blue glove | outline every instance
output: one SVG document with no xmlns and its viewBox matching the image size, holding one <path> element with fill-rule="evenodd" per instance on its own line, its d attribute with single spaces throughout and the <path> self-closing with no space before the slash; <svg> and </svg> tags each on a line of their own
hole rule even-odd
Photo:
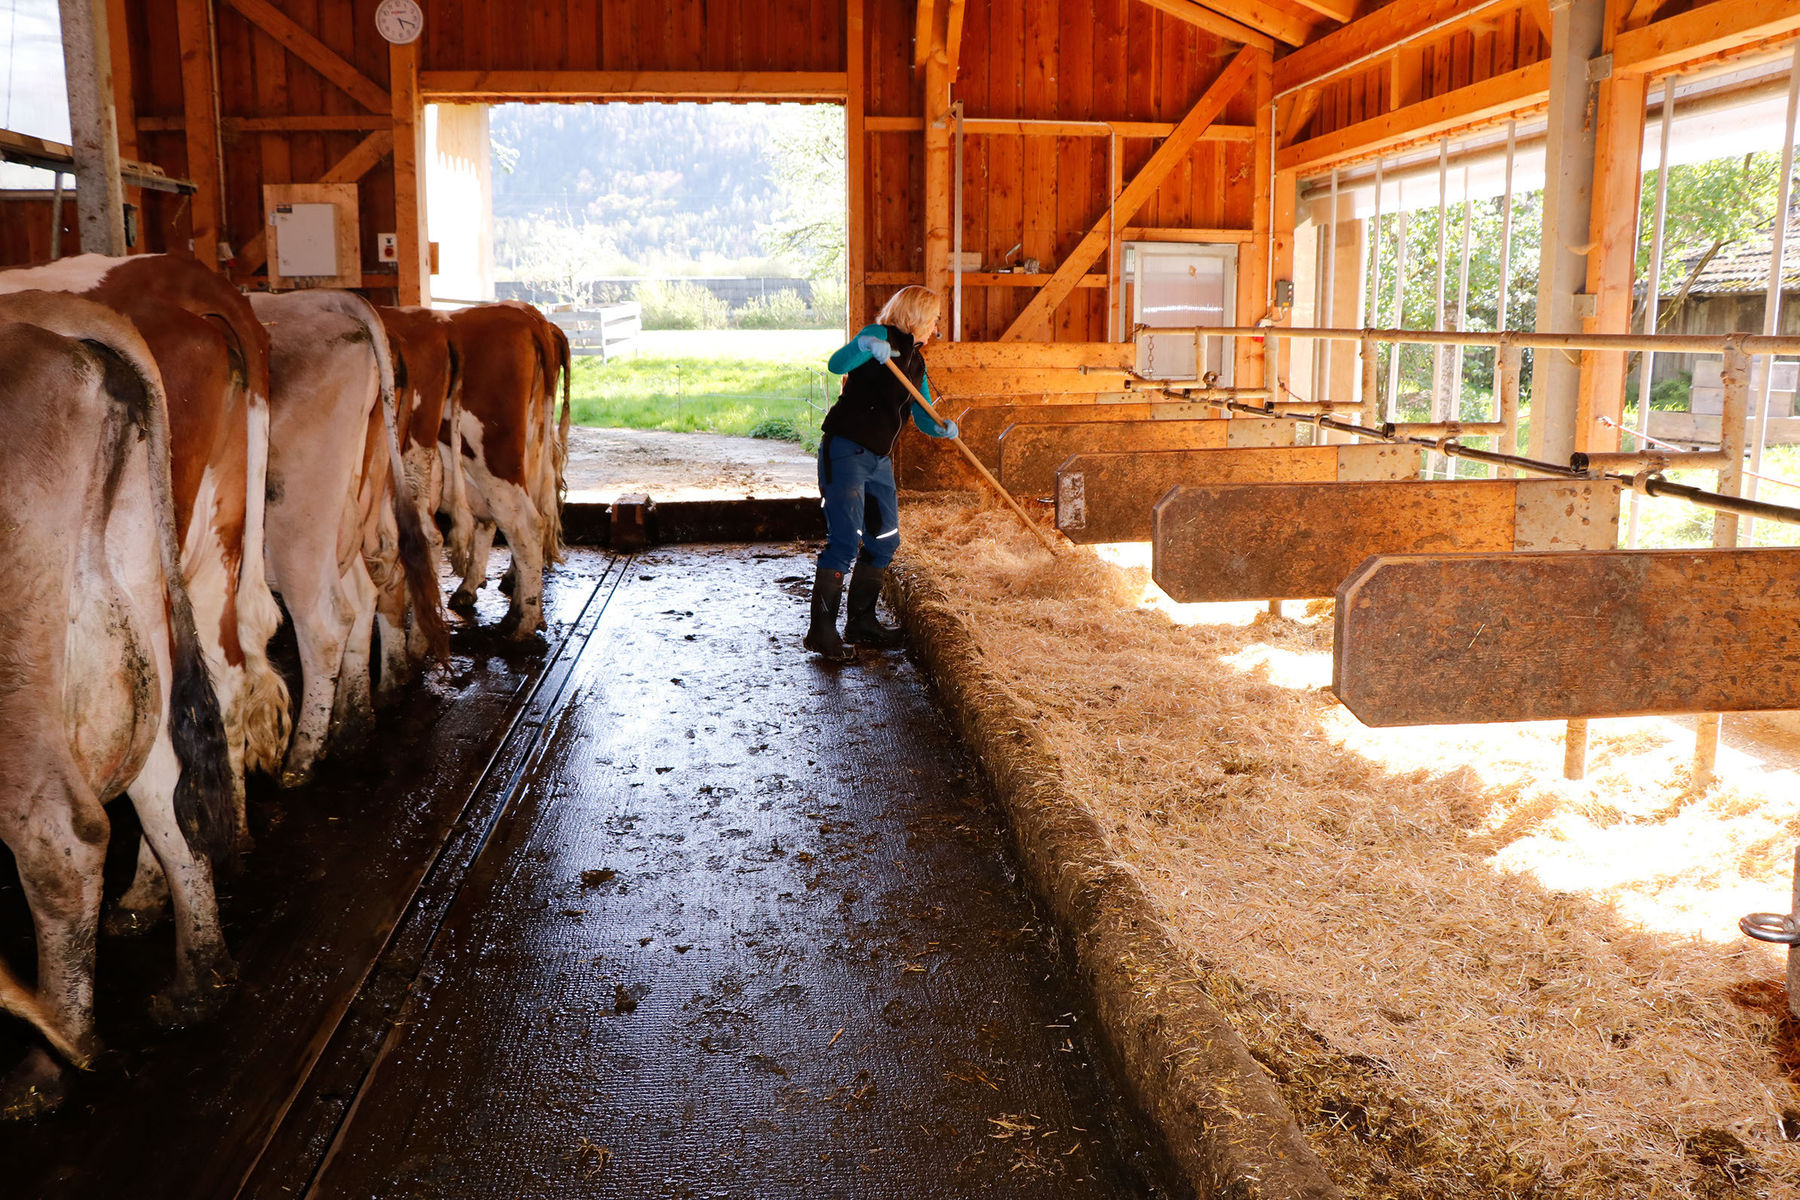
<svg viewBox="0 0 1800 1200">
<path fill-rule="evenodd" d="M 883 338 L 872 335 L 862 335 L 855 340 L 857 348 L 878 363 L 885 364 L 891 360 L 893 353 L 891 345 Z"/>
<path fill-rule="evenodd" d="M 959 428 L 957 424 L 953 419 L 944 423 L 945 432 L 943 436 L 950 439 L 956 439 L 959 435 Z"/>
</svg>

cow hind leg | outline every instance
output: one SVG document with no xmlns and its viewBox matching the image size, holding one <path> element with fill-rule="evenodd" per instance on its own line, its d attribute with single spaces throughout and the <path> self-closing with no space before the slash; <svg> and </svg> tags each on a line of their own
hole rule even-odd
<svg viewBox="0 0 1800 1200">
<path fill-rule="evenodd" d="M 474 607 L 478 590 L 485 584 L 488 564 L 497 527 L 493 520 L 477 520 L 471 542 L 467 570 L 461 583 L 452 596 L 450 602 L 451 607 L 466 610 Z"/>
<path fill-rule="evenodd" d="M 338 676 L 354 615 L 349 603 L 335 584 L 301 603 L 289 602 L 302 666 L 302 696 L 280 780 L 283 787 L 299 786 L 309 780 L 324 750 L 330 729 Z"/>
<path fill-rule="evenodd" d="M 161 866 L 147 839 L 139 838 L 136 867 L 132 884 L 104 918 L 104 931 L 111 936 L 129 936 L 145 932 L 159 924 L 167 915 L 170 902 L 169 888 Z"/>
<path fill-rule="evenodd" d="M 16 815 L 0 829 L 0 836 L 12 850 L 24 893 L 32 913 L 38 950 L 38 975 L 35 1008 L 47 1038 L 75 1067 L 87 1067 L 98 1048 L 93 1019 L 94 964 L 104 853 L 109 827 L 104 809 L 71 764 L 65 761 L 46 774 L 41 785 L 18 806 L 0 805 Z M 36 1048 L 0 1084 L 0 1115 L 13 1118 L 30 1116 L 56 1106 L 62 1095 L 62 1070 L 44 1049 Z"/>
<path fill-rule="evenodd" d="M 144 837 L 166 882 L 174 920 L 176 939 L 175 973 L 169 986 L 151 999 L 151 1017 L 164 1028 L 180 1028 L 215 1014 L 228 997 L 237 972 L 226 947 L 219 920 L 211 867 L 205 857 L 194 853 L 180 829 L 173 798 L 181 769 L 167 736 L 159 737 L 148 762 L 131 789 L 131 799 L 144 831 Z"/>
<path fill-rule="evenodd" d="M 372 731 L 374 721 L 371 680 L 371 647 L 376 607 L 376 588 L 360 556 L 354 559 L 340 581 L 342 592 L 350 608 L 351 621 L 338 674 L 332 714 L 332 738 L 351 745 Z"/>
<path fill-rule="evenodd" d="M 501 484 L 493 490 L 489 501 L 506 536 L 511 555 L 514 584 L 508 613 L 501 626 L 502 633 L 516 640 L 527 640 L 542 628 L 542 578 L 544 565 L 541 518 L 523 489 Z"/>
</svg>

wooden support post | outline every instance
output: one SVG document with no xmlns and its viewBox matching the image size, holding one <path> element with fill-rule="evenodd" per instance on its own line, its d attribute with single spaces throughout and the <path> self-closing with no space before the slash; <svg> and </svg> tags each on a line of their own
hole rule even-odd
<svg viewBox="0 0 1800 1200">
<path fill-rule="evenodd" d="M 1236 319 L 1244 325 L 1254 324 L 1269 312 L 1273 258 L 1274 195 L 1281 184 L 1274 176 L 1275 113 L 1272 101 L 1272 64 L 1266 57 L 1257 63 L 1255 94 L 1256 131 L 1252 159 L 1252 240 L 1240 251 L 1237 275 Z M 1235 339 L 1233 385 L 1239 387 L 1258 387 L 1272 383 L 1262 345 L 1243 338 Z"/>
<path fill-rule="evenodd" d="M 1554 28 L 1550 66 L 1546 181 L 1536 329 L 1541 333 L 1569 333 L 1581 331 L 1577 297 L 1584 294 L 1588 276 L 1587 248 L 1591 237 L 1597 129 L 1589 118 L 1589 63 L 1600 52 L 1606 0 L 1568 0 L 1552 9 Z M 1550 461 L 1564 461 L 1579 448 L 1577 428 L 1581 369 L 1577 352 L 1540 351 L 1534 354 L 1529 456 Z"/>
<path fill-rule="evenodd" d="M 869 229 L 867 198 L 868 139 L 865 132 L 867 49 L 865 38 L 864 0 L 846 0 L 845 29 L 845 58 L 848 78 L 846 163 L 847 191 L 847 234 L 846 257 L 847 289 L 846 336 L 868 323 L 866 260 Z"/>
<path fill-rule="evenodd" d="M 430 267 L 425 185 L 425 119 L 419 85 L 419 42 L 390 46 L 390 74 L 398 262 L 398 292 L 401 305 L 430 305 Z"/>
<path fill-rule="evenodd" d="M 124 192 L 121 181 L 117 120 L 112 73 L 107 0 L 60 0 L 61 24 L 82 248 L 89 252 L 122 256 L 126 251 L 123 217 Z"/>
<path fill-rule="evenodd" d="M 1749 414 L 1749 357 L 1733 341 L 1725 348 L 1721 373 L 1723 395 L 1720 442 L 1725 461 L 1718 471 L 1717 491 L 1726 495 L 1741 495 L 1743 490 L 1745 441 Z M 1692 785 L 1696 791 L 1710 786 L 1716 779 L 1717 750 L 1722 732 L 1722 716 L 1715 712 L 1702 715 L 1697 725 L 1695 758 L 1691 776 Z M 1714 515 L 1713 544 L 1715 548 L 1728 549 L 1737 547 L 1739 519 L 1736 514 L 1720 512 Z"/>
<path fill-rule="evenodd" d="M 1565 731 L 1565 745 L 1564 778 L 1573 781 L 1585 779 L 1589 736 L 1589 721 L 1585 718 L 1573 718 L 1567 721 Z"/>
<path fill-rule="evenodd" d="M 942 39 L 941 14 L 933 26 L 931 51 L 924 65 L 925 175 L 924 212 L 924 261 L 926 285 L 948 301 L 951 282 L 950 256 L 952 209 L 952 190 L 950 73 L 947 55 Z M 921 0 L 922 15 L 930 0 Z"/>
<path fill-rule="evenodd" d="M 1595 307 L 1593 316 L 1582 323 L 1585 332 L 1630 333 L 1647 87 L 1643 74 L 1617 74 L 1599 85 L 1599 108 L 1586 291 Z M 1589 351 L 1582 356 L 1575 438 L 1576 450 L 1605 452 L 1619 449 L 1618 424 L 1623 415 L 1626 351 Z"/>
<path fill-rule="evenodd" d="M 1128 223 L 1178 163 L 1184 160 L 1201 132 L 1222 113 L 1227 103 L 1249 83 L 1260 56 L 1248 48 L 1236 55 L 1142 169 L 1123 190 L 1112 209 L 1100 213 L 1086 235 L 1000 339 L 1008 342 L 1046 338 L 1055 308 L 1067 298 L 1102 252 L 1108 248 L 1111 225 Z"/>
<path fill-rule="evenodd" d="M 192 254 L 199 262 L 215 270 L 219 264 L 218 248 L 223 232 L 220 204 L 220 165 L 215 94 L 217 87 L 213 60 L 209 0 L 177 0 L 177 24 L 180 47 L 185 140 L 187 154 L 186 175 L 197 187 L 189 203 Z"/>
</svg>

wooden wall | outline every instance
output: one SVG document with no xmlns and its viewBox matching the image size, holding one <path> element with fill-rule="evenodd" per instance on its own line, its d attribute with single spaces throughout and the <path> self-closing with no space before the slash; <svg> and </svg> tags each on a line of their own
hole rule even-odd
<svg viewBox="0 0 1800 1200">
<path fill-rule="evenodd" d="M 1238 47 L 1133 0 L 993 0 L 967 7 L 959 75 L 950 94 L 965 105 L 965 118 L 1179 122 Z M 1015 243 L 1050 272 L 1108 207 L 1109 139 L 985 133 L 965 137 L 963 249 L 980 252 L 985 266 L 996 266 Z M 867 265 L 874 280 L 867 299 L 872 311 L 903 277 L 923 279 L 923 138 L 917 131 L 869 133 Z M 1202 141 L 1132 221 L 1132 225 L 1250 230 L 1254 195 L 1252 145 L 1248 139 Z M 915 5 L 905 0 L 872 0 L 868 7 L 867 113 L 870 118 L 922 116 L 922 85 L 912 60 Z M 1034 293 L 1028 286 L 965 285 L 965 333 L 970 340 L 998 339 Z M 1106 341 L 1106 291 L 1083 287 L 1059 308 L 1055 322 L 1056 340 Z M 1132 138 L 1121 141 L 1121 174 L 1128 182 L 1154 151 L 1154 139 Z M 1254 89 L 1245 89 L 1220 118 L 1221 124 L 1254 125 Z"/>
<path fill-rule="evenodd" d="M 0 265 L 20 265 L 45 261 L 50 259 L 53 201 L 39 193 L 0 192 Z M 80 253 L 79 218 L 72 192 L 66 198 L 63 206 L 61 250 L 65 256 Z"/>
</svg>

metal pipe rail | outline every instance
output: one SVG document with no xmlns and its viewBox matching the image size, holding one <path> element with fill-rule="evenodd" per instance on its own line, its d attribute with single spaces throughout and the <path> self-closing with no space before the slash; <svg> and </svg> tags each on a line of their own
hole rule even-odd
<svg viewBox="0 0 1800 1200">
<path fill-rule="evenodd" d="M 1800 355 L 1800 336 L 1745 334 L 1704 335 L 1680 334 L 1541 333 L 1521 331 L 1480 332 L 1397 329 L 1348 329 L 1280 326 L 1168 327 L 1137 325 L 1133 334 L 1149 332 L 1190 336 L 1241 337 L 1385 342 L 1409 345 L 1458 345 L 1503 348 L 1625 352 L 1644 349 L 1675 353 L 1710 354 L 1721 353 L 1731 344 L 1747 355 Z"/>
</svg>

